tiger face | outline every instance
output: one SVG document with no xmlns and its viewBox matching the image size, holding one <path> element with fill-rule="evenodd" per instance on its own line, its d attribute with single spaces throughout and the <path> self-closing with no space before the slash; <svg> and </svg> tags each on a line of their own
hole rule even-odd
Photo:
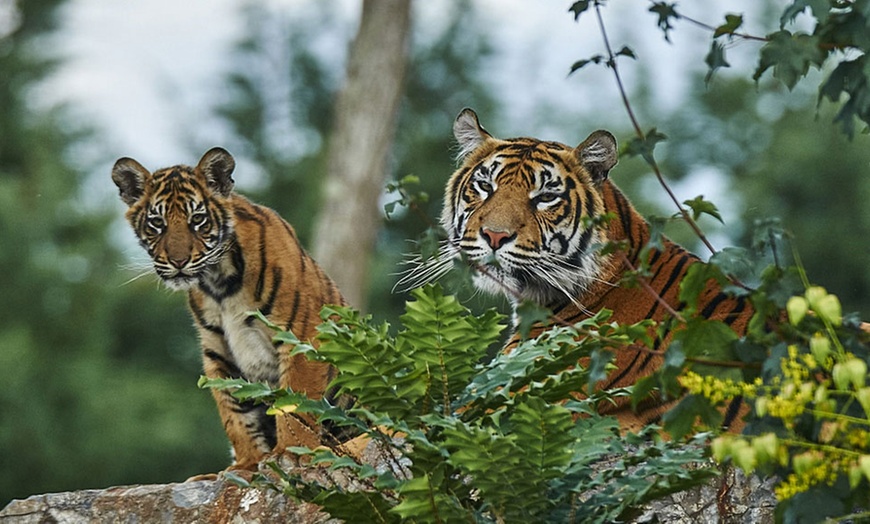
<svg viewBox="0 0 870 524">
<path fill-rule="evenodd" d="M 126 216 L 141 244 L 151 257 L 155 271 L 165 284 L 172 289 L 179 290 L 191 288 L 217 266 L 233 242 L 233 223 L 225 202 L 233 187 L 232 173 L 235 165 L 233 157 L 223 148 L 214 148 L 205 153 L 195 168 L 179 165 L 151 173 L 132 158 L 120 158 L 113 167 L 112 178 L 119 190 L 121 198 L 129 206 Z"/>
<path fill-rule="evenodd" d="M 617 162 L 616 141 L 607 131 L 596 131 L 575 149 L 558 143 L 525 138 L 497 140 L 480 126 L 476 113 L 465 108 L 454 122 L 454 135 L 459 143 L 461 164 L 448 183 L 441 222 L 448 235 L 448 250 L 467 259 L 475 269 L 475 284 L 480 290 L 505 295 L 515 302 L 527 299 L 546 306 L 575 300 L 597 277 L 606 258 L 595 248 L 607 241 L 605 230 L 592 219 L 605 213 L 600 189 L 610 170 Z"/>
</svg>

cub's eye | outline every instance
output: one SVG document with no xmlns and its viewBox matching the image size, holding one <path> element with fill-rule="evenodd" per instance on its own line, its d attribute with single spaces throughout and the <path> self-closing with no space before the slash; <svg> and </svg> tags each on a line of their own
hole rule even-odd
<svg viewBox="0 0 870 524">
<path fill-rule="evenodd" d="M 483 198 L 485 198 L 492 194 L 494 190 L 492 185 L 488 181 L 478 180 L 474 182 L 474 186 L 478 193 L 480 193 Z"/>
<path fill-rule="evenodd" d="M 191 215 L 189 222 L 191 227 L 198 229 L 205 225 L 208 221 L 208 214 L 203 211 L 201 212 L 197 212 Z"/>
<path fill-rule="evenodd" d="M 165 225 L 165 221 L 161 216 L 157 215 L 150 215 L 147 219 L 147 225 L 152 229 L 158 232 L 160 232 L 164 229 Z"/>
<path fill-rule="evenodd" d="M 544 205 L 544 206 L 555 203 L 561 199 L 561 195 L 557 193 L 542 193 L 533 198 L 533 203 L 536 205 Z"/>
</svg>

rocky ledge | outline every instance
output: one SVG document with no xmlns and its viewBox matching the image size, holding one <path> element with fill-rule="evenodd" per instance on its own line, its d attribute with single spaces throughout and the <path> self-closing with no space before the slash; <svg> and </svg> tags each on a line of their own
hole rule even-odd
<svg viewBox="0 0 870 524">
<path fill-rule="evenodd" d="M 296 502 L 273 490 L 242 488 L 223 478 L 213 480 L 161 485 L 145 485 L 39 495 L 12 502 L 0 512 L 0 524 L 66 524 L 116 522 L 144 524 L 149 523 L 262 523 L 283 522 L 297 524 L 316 524 L 337 522 L 313 504 Z M 633 522 L 640 523 L 663 522 L 681 524 L 714 523 L 772 524 L 775 504 L 770 481 L 763 481 L 755 477 L 745 477 L 739 471 L 728 470 L 721 476 L 698 488 L 674 494 L 649 505 Z"/>
</svg>

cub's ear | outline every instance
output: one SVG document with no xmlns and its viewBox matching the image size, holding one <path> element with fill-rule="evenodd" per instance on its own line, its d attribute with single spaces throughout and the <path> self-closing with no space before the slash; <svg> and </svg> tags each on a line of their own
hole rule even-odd
<svg viewBox="0 0 870 524">
<path fill-rule="evenodd" d="M 594 183 L 599 184 L 605 181 L 609 172 L 618 163 L 617 152 L 617 142 L 613 135 L 607 131 L 603 130 L 595 131 L 575 149 L 575 154 L 581 163 L 590 174 Z"/>
<path fill-rule="evenodd" d="M 471 108 L 464 108 L 455 119 L 453 126 L 453 130 L 454 136 L 459 145 L 458 159 L 461 160 L 475 149 L 486 140 L 493 137 L 480 124 L 476 113 Z"/>
<path fill-rule="evenodd" d="M 150 172 L 137 162 L 131 158 L 124 157 L 117 160 L 112 169 L 112 179 L 119 190 L 120 197 L 129 207 L 136 203 L 143 194 L 146 179 L 151 176 Z"/>
<path fill-rule="evenodd" d="M 232 176 L 235 167 L 235 163 L 234 159 L 230 153 L 224 149 L 219 147 L 214 147 L 205 153 L 198 163 L 197 168 L 207 179 L 209 187 L 218 194 L 225 197 L 229 195 L 233 189 L 234 183 Z"/>
</svg>

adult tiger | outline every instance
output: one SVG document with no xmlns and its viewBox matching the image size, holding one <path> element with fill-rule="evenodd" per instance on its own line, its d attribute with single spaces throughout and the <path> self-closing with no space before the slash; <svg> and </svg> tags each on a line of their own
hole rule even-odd
<svg viewBox="0 0 870 524">
<path fill-rule="evenodd" d="M 234 159 L 225 149 L 213 148 L 204 154 L 196 167 L 179 165 L 151 173 L 130 157 L 117 160 L 111 174 L 128 209 L 125 216 L 151 259 L 156 273 L 170 289 L 187 291 L 189 308 L 199 333 L 205 373 L 208 378 L 242 378 L 304 393 L 313 398 L 322 398 L 334 372 L 328 365 L 310 361 L 303 355 L 293 356 L 272 342 L 272 332 L 248 313 L 259 309 L 271 322 L 290 330 L 302 340 L 314 339 L 322 305 L 346 303 L 336 286 L 300 245 L 293 228 L 271 209 L 253 203 L 233 191 Z M 296 414 L 274 417 L 266 414 L 265 405 L 238 401 L 225 390 L 212 390 L 220 415 L 235 454 L 230 470 L 253 470 L 269 453 L 282 454 L 288 446 L 318 446 L 321 430 L 307 417 Z"/>
<path fill-rule="evenodd" d="M 650 227 L 607 176 L 617 162 L 616 140 L 608 131 L 595 131 L 577 147 L 529 138 L 497 139 L 484 130 L 473 110 L 465 109 L 456 118 L 453 129 L 460 148 L 460 165 L 448 181 L 441 220 L 448 236 L 442 259 L 462 255 L 478 268 L 473 281 L 480 290 L 506 295 L 513 303 L 528 300 L 550 309 L 559 322 L 573 324 L 605 308 L 613 311 L 612 320 L 624 324 L 649 319 L 662 321 L 669 311 L 649 290 L 619 285 L 627 270 L 641 266 L 641 256 L 647 256 L 650 274 L 645 281 L 670 308 L 679 310 L 679 285 L 689 266 L 700 262 L 698 258 L 665 238 L 660 247 L 642 251 L 650 239 Z M 615 353 L 616 370 L 607 378 L 604 388 L 626 387 L 660 367 L 669 337 L 657 341 L 652 353 L 623 348 Z M 753 311 L 745 299 L 726 296 L 711 279 L 699 300 L 699 312 L 707 317 L 721 320 L 742 333 Z M 657 420 L 670 405 L 659 401 L 646 402 L 635 411 L 626 398 L 603 409 L 617 415 L 623 428 L 630 431 Z M 609 242 L 625 244 L 622 254 L 603 254 L 597 247 Z M 726 424 L 731 423 L 737 412 L 738 403 L 728 409 Z M 422 272 L 435 276 L 440 270 L 438 263 Z M 610 220 L 594 220 L 608 213 L 615 217 Z M 507 348 L 519 342 L 516 334 Z"/>
</svg>

